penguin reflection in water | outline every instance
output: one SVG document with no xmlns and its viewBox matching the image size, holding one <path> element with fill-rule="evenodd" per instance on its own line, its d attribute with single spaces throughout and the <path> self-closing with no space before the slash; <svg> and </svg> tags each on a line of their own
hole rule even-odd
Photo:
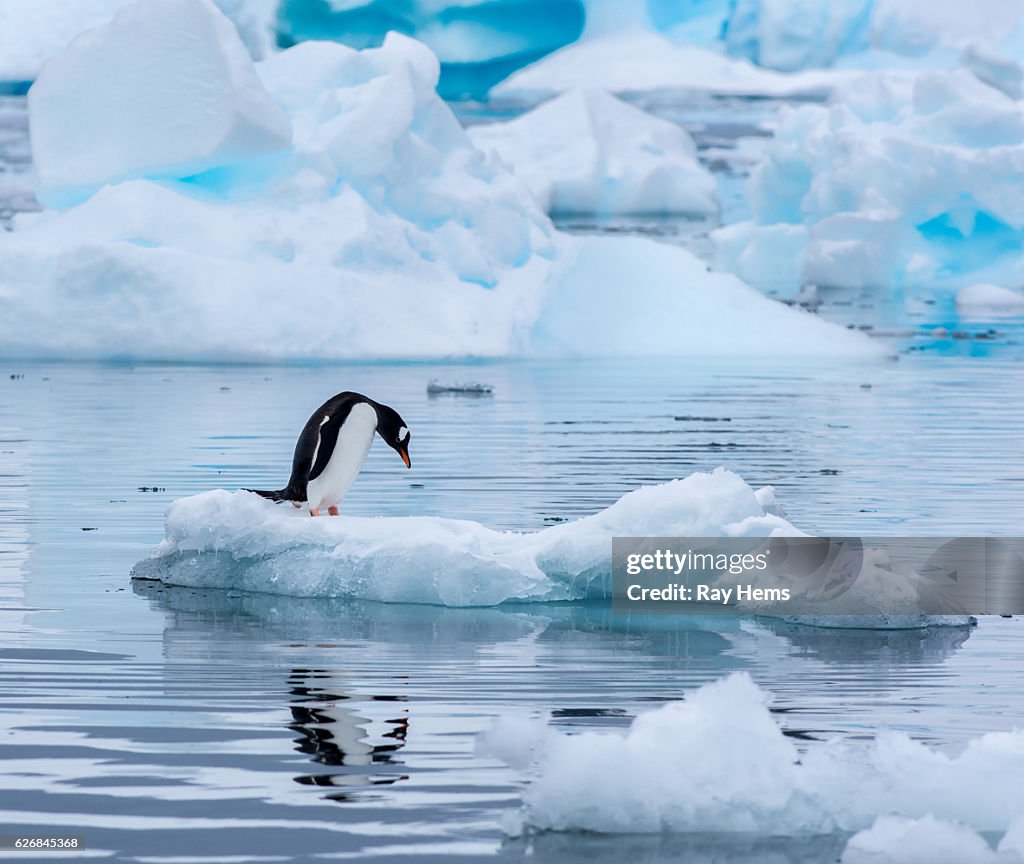
<svg viewBox="0 0 1024 864">
<path fill-rule="evenodd" d="M 367 457 L 375 434 L 379 434 L 386 444 L 400 455 L 407 468 L 412 467 L 408 451 L 410 432 L 405 422 L 395 410 L 360 394 L 346 391 L 333 397 L 316 410 L 305 425 L 295 447 L 291 477 L 286 488 L 277 491 L 247 490 L 273 501 L 289 501 L 297 508 L 306 503 L 315 518 L 324 507 L 331 516 L 339 516 L 338 505 L 347 493 Z"/>
</svg>

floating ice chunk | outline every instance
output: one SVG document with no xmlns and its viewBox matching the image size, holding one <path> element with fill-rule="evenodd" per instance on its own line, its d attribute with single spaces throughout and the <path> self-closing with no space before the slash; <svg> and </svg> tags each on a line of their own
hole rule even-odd
<svg viewBox="0 0 1024 864">
<path fill-rule="evenodd" d="M 1017 316 L 1024 315 L 1024 294 L 997 285 L 975 284 L 960 289 L 956 296 L 956 304 L 958 312 L 965 317 L 1008 316 Z"/>
<path fill-rule="evenodd" d="M 1024 261 L 1020 253 L 1024 230 L 1024 106 L 963 69 L 949 71 L 867 76 L 861 84 L 838 90 L 829 106 L 804 106 L 785 114 L 761 164 L 752 173 L 749 188 L 753 221 L 715 232 L 719 266 L 742 275 L 759 287 L 791 295 L 803 284 L 884 291 L 903 288 L 955 289 L 981 281 L 1020 281 Z M 772 254 L 772 243 L 784 236 L 787 265 Z"/>
<path fill-rule="evenodd" d="M 371 600 L 462 606 L 491 606 L 510 600 L 562 600 L 609 596 L 611 537 L 618 536 L 761 536 L 799 533 L 789 522 L 768 512 L 771 496 L 767 489 L 756 492 L 734 473 L 721 469 L 664 484 L 637 489 L 598 514 L 529 534 L 503 533 L 471 521 L 424 517 L 314 519 L 290 507 L 279 507 L 251 493 L 216 491 L 174 501 L 167 515 L 166 537 L 150 558 L 137 564 L 134 575 L 175 585 L 226 588 L 299 596 L 345 596 Z"/>
<path fill-rule="evenodd" d="M 624 214 L 713 213 L 718 211 L 717 182 L 696 158 L 696 146 L 688 133 L 676 124 L 657 118 L 601 90 L 572 90 L 511 121 L 471 127 L 469 136 L 481 150 L 494 149 L 516 172 L 548 213 Z"/>
<path fill-rule="evenodd" d="M 710 832 L 748 832 L 771 835 L 808 835 L 865 829 L 880 815 L 958 820 L 980 831 L 1004 831 L 1024 810 L 1024 787 L 1018 780 L 1024 765 L 1024 731 L 989 733 L 971 741 L 959 755 L 950 756 L 899 732 L 883 731 L 869 744 L 836 741 L 809 744 L 802 752 L 782 732 L 768 709 L 769 697 L 741 672 L 692 692 L 686 700 L 638 715 L 625 735 L 588 731 L 573 735 L 538 733 L 534 727 L 523 728 L 521 735 L 507 734 L 505 740 L 525 751 L 507 758 L 529 759 L 528 749 L 536 753 L 535 777 L 523 794 L 523 824 L 539 830 L 579 830 L 605 833 Z M 881 835 L 894 836 L 908 829 L 885 822 L 879 831 L 854 847 L 868 849 Z M 973 842 L 955 828 L 948 833 L 964 849 Z"/>
<path fill-rule="evenodd" d="M 493 386 L 485 383 L 471 381 L 459 382 L 443 382 L 436 380 L 431 380 L 427 386 L 427 394 L 433 396 L 446 394 L 480 396 L 493 394 Z"/>
<path fill-rule="evenodd" d="M 109 23 L 80 35 L 67 50 L 47 63 L 28 94 L 33 159 L 39 181 L 38 196 L 44 203 L 59 205 L 79 200 L 105 183 L 141 176 L 184 177 L 223 165 L 284 150 L 291 144 L 290 120 L 263 87 L 235 27 L 210 0 L 162 0 L 158 3 L 143 2 L 122 8 Z"/>
<path fill-rule="evenodd" d="M 1020 864 L 1020 859 L 1001 856 L 973 829 L 958 822 L 943 821 L 929 815 L 918 819 L 890 816 L 880 816 L 870 828 L 861 831 L 850 838 L 842 854 L 841 864 Z"/>
</svg>

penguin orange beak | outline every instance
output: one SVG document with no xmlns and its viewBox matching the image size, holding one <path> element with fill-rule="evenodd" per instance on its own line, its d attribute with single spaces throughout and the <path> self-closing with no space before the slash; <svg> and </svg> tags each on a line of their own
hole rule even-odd
<svg viewBox="0 0 1024 864">
<path fill-rule="evenodd" d="M 411 463 L 410 458 L 406 449 L 404 447 L 398 451 L 403 461 L 407 468 L 411 468 Z"/>
</svg>

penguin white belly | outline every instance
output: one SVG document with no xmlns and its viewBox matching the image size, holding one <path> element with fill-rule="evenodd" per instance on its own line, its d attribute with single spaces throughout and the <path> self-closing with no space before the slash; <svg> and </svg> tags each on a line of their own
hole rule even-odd
<svg viewBox="0 0 1024 864">
<path fill-rule="evenodd" d="M 377 427 L 377 413 L 373 407 L 365 403 L 354 405 L 340 428 L 335 447 L 323 472 L 307 484 L 307 499 L 311 509 L 337 506 L 346 494 L 357 476 L 370 450 Z"/>
</svg>

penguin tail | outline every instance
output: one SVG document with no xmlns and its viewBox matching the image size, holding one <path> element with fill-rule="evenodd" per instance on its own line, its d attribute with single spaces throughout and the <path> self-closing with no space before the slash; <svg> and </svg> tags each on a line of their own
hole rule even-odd
<svg viewBox="0 0 1024 864">
<path fill-rule="evenodd" d="M 248 491 L 275 502 L 292 500 L 288 489 L 278 490 L 267 490 L 245 489 L 242 491 Z"/>
</svg>

